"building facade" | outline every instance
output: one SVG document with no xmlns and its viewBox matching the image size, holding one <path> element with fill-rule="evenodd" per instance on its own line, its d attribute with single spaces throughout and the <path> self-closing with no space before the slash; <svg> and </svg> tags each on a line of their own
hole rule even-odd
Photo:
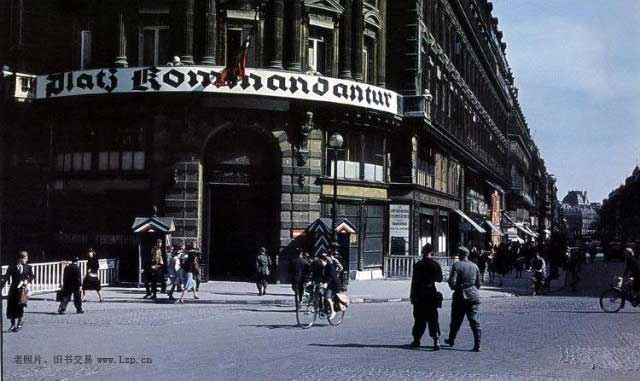
<svg viewBox="0 0 640 381">
<path fill-rule="evenodd" d="M 126 266 L 136 258 L 136 239 L 130 230 L 134 217 L 150 215 L 155 206 L 160 216 L 173 217 L 177 228 L 171 239 L 174 244 L 197 242 L 204 251 L 205 274 L 214 279 L 244 279 L 251 276 L 256 248 L 265 245 L 284 278 L 289 247 L 303 243 L 306 228 L 320 217 L 330 217 L 333 195 L 332 178 L 337 177 L 337 218 L 349 220 L 356 227 L 343 254 L 349 269 L 362 278 L 382 276 L 387 256 L 418 256 L 420 247 L 430 241 L 439 255 L 452 255 L 457 244 L 481 247 L 499 243 L 505 234 L 504 211 L 529 220 L 546 171 L 524 123 L 497 19 L 493 17 L 491 3 L 484 0 L 273 0 L 267 1 L 221 0 L 97 1 L 10 0 L 1 11 L 0 63 L 8 66 L 6 105 L 13 111 L 1 120 L 8 164 L 5 168 L 4 249 L 12 252 L 23 246 L 47 259 L 67 257 L 96 246 L 101 256 L 119 256 Z M 224 67 L 233 61 L 246 43 L 246 76 L 236 83 L 216 87 Z M 338 131 L 345 141 L 338 152 L 329 148 L 328 137 Z M 17 102 L 17 88 L 27 101 Z"/>
</svg>

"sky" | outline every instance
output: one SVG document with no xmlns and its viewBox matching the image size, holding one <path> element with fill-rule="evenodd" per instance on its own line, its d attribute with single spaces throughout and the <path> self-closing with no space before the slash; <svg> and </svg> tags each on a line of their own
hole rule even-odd
<svg viewBox="0 0 640 381">
<path fill-rule="evenodd" d="M 558 197 L 561 201 L 569 190 L 586 190 L 591 202 L 601 202 L 614 189 L 622 183 L 640 161 L 640 0 L 494 0 L 494 17 L 499 17 L 499 29 L 504 32 L 503 40 L 507 45 L 506 55 L 519 89 L 519 100 L 529 127 L 545 162 L 548 172 L 557 176 Z"/>
</svg>

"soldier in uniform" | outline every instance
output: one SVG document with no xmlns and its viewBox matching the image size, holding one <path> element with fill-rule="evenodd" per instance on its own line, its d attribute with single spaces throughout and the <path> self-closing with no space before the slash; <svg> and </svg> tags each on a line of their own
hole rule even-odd
<svg viewBox="0 0 640 381">
<path fill-rule="evenodd" d="M 155 246 L 151 250 L 150 259 L 144 270 L 146 274 L 145 279 L 146 294 L 144 298 L 151 296 L 153 299 L 157 299 L 157 284 L 159 279 L 161 279 L 164 263 L 162 245 L 162 240 L 158 239 Z"/>
<path fill-rule="evenodd" d="M 478 306 L 480 302 L 479 290 L 481 286 L 480 281 L 480 272 L 476 264 L 468 260 L 469 250 L 463 246 L 458 248 L 458 255 L 460 260 L 452 265 L 448 281 L 449 285 L 454 292 L 453 293 L 449 338 L 444 340 L 446 344 L 453 347 L 459 329 L 466 315 L 473 333 L 474 339 L 474 344 L 473 351 L 480 352 L 480 346 L 481 334 L 480 325 L 478 319 Z"/>
<path fill-rule="evenodd" d="M 438 318 L 438 308 L 441 307 L 441 294 L 438 292 L 435 283 L 442 282 L 443 278 L 441 266 L 432 258 L 433 248 L 431 244 L 427 243 L 422 247 L 422 259 L 414 265 L 412 282 L 411 284 L 410 299 L 413 306 L 414 325 L 412 330 L 413 340 L 411 346 L 416 348 L 420 346 L 420 341 L 428 323 L 429 334 L 433 339 L 434 344 L 433 348 L 435 352 L 440 349 L 439 337 L 440 333 Z"/>
</svg>

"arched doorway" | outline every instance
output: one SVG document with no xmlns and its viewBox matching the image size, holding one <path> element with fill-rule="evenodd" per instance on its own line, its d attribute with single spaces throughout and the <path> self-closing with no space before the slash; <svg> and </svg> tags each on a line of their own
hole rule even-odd
<svg viewBox="0 0 640 381">
<path fill-rule="evenodd" d="M 280 225 L 279 213 L 280 201 L 280 170 L 281 166 L 278 145 L 260 132 L 247 128 L 239 128 L 231 126 L 215 134 L 207 145 L 204 157 L 205 213 L 208 221 L 206 234 L 209 257 L 209 274 L 212 279 L 247 280 L 253 276 L 256 250 L 263 245 L 272 255 L 277 248 Z"/>
</svg>

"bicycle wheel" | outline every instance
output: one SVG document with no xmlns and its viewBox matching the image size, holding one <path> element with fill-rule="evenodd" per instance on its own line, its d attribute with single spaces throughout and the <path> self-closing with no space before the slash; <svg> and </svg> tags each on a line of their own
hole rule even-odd
<svg viewBox="0 0 640 381">
<path fill-rule="evenodd" d="M 621 292 L 615 288 L 611 288 L 602 293 L 600 300 L 600 305 L 603 311 L 610 313 L 615 313 L 619 311 L 623 307 L 624 303 L 624 298 Z"/>
<path fill-rule="evenodd" d="M 333 326 L 337 326 L 341 324 L 343 320 L 346 313 L 346 307 L 345 309 L 341 311 L 336 313 L 336 315 L 332 318 L 331 319 L 330 315 L 327 315 L 328 322 Z"/>
<path fill-rule="evenodd" d="M 297 303 L 296 310 L 296 318 L 299 326 L 304 329 L 310 328 L 313 325 L 317 318 L 318 312 L 316 304 L 313 297 L 309 294 L 305 293 L 300 303 Z"/>
</svg>

